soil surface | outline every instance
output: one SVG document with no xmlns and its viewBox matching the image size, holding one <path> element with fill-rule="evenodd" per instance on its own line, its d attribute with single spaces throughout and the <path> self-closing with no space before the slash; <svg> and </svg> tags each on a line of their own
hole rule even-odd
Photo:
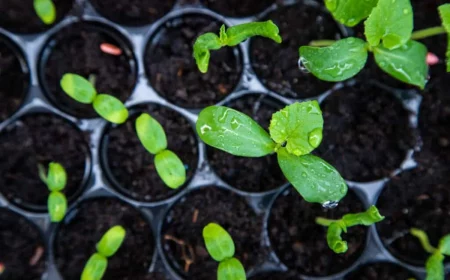
<svg viewBox="0 0 450 280">
<path fill-rule="evenodd" d="M 277 188 L 287 182 L 278 164 L 277 158 L 276 154 L 263 157 L 256 158 L 238 157 L 214 148 L 208 146 L 207 150 L 209 162 L 216 173 L 228 184 L 241 190 L 252 192 L 261 192 Z M 285 107 L 281 102 L 267 95 L 253 95 L 247 95 L 224 105 L 237 110 L 251 117 L 267 130 L 273 113 Z"/>
<path fill-rule="evenodd" d="M 366 265 L 359 267 L 353 272 L 348 275 L 343 279 L 347 280 L 400 280 L 415 279 L 416 277 L 413 273 L 402 267 L 392 263 L 385 262 L 381 263 L 374 263 Z"/>
<path fill-rule="evenodd" d="M 269 273 L 259 274 L 253 277 L 249 278 L 251 280 L 298 280 L 301 278 L 294 272 L 271 272 L 273 273 Z"/>
<path fill-rule="evenodd" d="M 385 187 L 378 200 L 377 206 L 382 214 L 386 217 L 385 220 L 377 224 L 377 229 L 381 239 L 389 251 L 402 260 L 417 266 L 424 266 L 425 261 L 429 256 L 422 247 L 418 239 L 409 234 L 409 230 L 413 227 L 423 230 L 428 234 L 431 244 L 436 246 L 441 237 L 450 232 L 450 185 L 449 170 L 448 166 L 444 168 L 440 166 L 430 166 L 426 168 L 420 167 L 417 169 L 405 171 L 399 175 L 394 177 Z"/>
<path fill-rule="evenodd" d="M 401 103 L 394 95 L 374 86 L 358 84 L 352 87 L 345 87 L 331 94 L 321 105 L 324 118 L 324 124 L 323 141 L 317 152 L 322 157 L 336 168 L 346 180 L 365 182 L 383 178 L 399 167 L 405 158 L 408 150 L 413 147 L 415 138 L 412 130 L 409 125 L 408 112 L 403 108 Z"/>
<path fill-rule="evenodd" d="M 13 32 L 22 33 L 35 33 L 42 32 L 52 27 L 54 25 L 47 25 L 43 23 L 34 10 L 33 1 L 27 0 L 0 0 L 0 10 L 2 14 L 0 18 L 0 26 Z M 62 20 L 71 9 L 74 1 L 72 0 L 52 0 L 56 8 L 56 17 L 55 24 Z"/>
<path fill-rule="evenodd" d="M 117 34 L 99 25 L 77 23 L 67 27 L 60 31 L 54 36 L 52 41 L 55 45 L 45 50 L 42 58 L 41 65 L 44 69 L 41 75 L 49 97 L 59 108 L 68 113 L 80 117 L 94 117 L 98 116 L 93 109 L 91 104 L 82 104 L 76 101 L 63 92 L 60 86 L 60 80 L 65 73 L 75 73 L 87 78 L 91 75 L 95 75 L 95 86 L 98 93 L 106 93 L 114 96 L 124 101 L 130 96 L 136 82 L 135 64 L 128 46 L 122 38 Z M 100 45 L 104 43 L 112 44 L 122 49 L 122 54 L 118 56 L 105 53 L 100 49 Z"/>
<path fill-rule="evenodd" d="M 255 15 L 262 12 L 276 2 L 275 0 L 202 0 L 200 2 L 208 8 L 217 12 L 223 15 L 231 17 L 245 17 Z"/>
<path fill-rule="evenodd" d="M 239 259 L 248 271 L 265 258 L 265 254 L 261 248 L 262 217 L 256 215 L 245 199 L 229 191 L 213 187 L 208 187 L 190 192 L 186 197 L 178 201 L 169 212 L 162 230 L 161 242 L 168 261 L 185 279 L 194 280 L 216 279 L 218 263 L 211 258 L 206 250 L 202 235 L 203 227 L 212 222 L 219 224 L 230 233 L 234 241 L 236 249 L 235 257 Z M 190 266 L 186 266 L 185 261 L 195 259 Z"/>
<path fill-rule="evenodd" d="M 340 39 L 341 35 L 337 25 L 333 18 L 319 8 L 300 3 L 290 6 L 280 7 L 276 10 L 264 18 L 264 20 L 273 20 L 275 24 L 279 27 L 283 42 L 278 44 L 269 39 L 260 37 L 256 37 L 251 40 L 250 55 L 253 69 L 261 81 L 270 89 L 285 96 L 295 98 L 302 98 L 316 96 L 331 88 L 335 84 L 321 81 L 311 74 L 300 71 L 298 65 L 299 55 L 298 50 L 300 46 L 308 45 L 311 40 L 330 39 Z"/>
<path fill-rule="evenodd" d="M 0 122 L 4 121 L 20 107 L 28 89 L 29 81 L 29 75 L 23 71 L 22 66 L 17 56 L 12 49 L 11 43 L 1 36 L 0 37 L 0 113 Z"/>
<path fill-rule="evenodd" d="M 91 0 L 92 5 L 94 6 L 98 13 L 113 21 L 121 24 L 134 26 L 141 25 L 150 24 L 158 20 L 170 11 L 176 1 L 174 0 L 117 0 Z"/>
<path fill-rule="evenodd" d="M 54 248 L 55 260 L 59 271 L 66 280 L 72 280 L 79 279 L 85 264 L 91 255 L 96 252 L 96 245 L 106 231 L 114 226 L 120 225 L 126 229 L 126 236 L 122 245 L 116 254 L 108 259 L 108 267 L 103 278 L 105 280 L 146 279 L 146 275 L 151 263 L 154 246 L 153 236 L 150 225 L 142 214 L 135 208 L 117 199 L 109 198 L 102 198 L 85 201 L 75 210 L 71 211 L 60 225 L 55 235 Z"/>
<path fill-rule="evenodd" d="M 208 32 L 218 33 L 222 23 L 208 16 L 196 14 L 190 14 L 167 21 L 156 33 L 148 44 L 145 56 L 146 71 L 152 87 L 162 96 L 171 102 L 183 107 L 194 108 L 201 108 L 217 103 L 228 95 L 237 86 L 242 68 L 240 61 L 241 57 L 238 47 L 232 48 L 227 47 L 216 51 L 211 51 L 211 57 L 208 72 L 203 75 L 199 70 L 193 57 L 193 45 L 199 35 Z"/>
<path fill-rule="evenodd" d="M 344 254 L 336 254 L 328 247 L 326 239 L 327 228 L 316 224 L 314 220 L 318 217 L 323 217 L 331 219 L 339 219 L 344 215 L 348 213 L 355 213 L 364 211 L 363 204 L 355 194 L 350 191 L 337 207 L 332 209 L 327 209 L 318 204 L 307 203 L 293 188 L 290 188 L 275 200 L 269 218 L 268 231 L 272 246 L 280 260 L 289 268 L 303 275 L 314 276 L 328 276 L 343 271 L 352 265 L 359 257 L 364 249 L 366 240 L 367 231 L 366 227 L 358 226 L 349 228 L 347 233 L 342 235 L 343 239 L 348 242 L 348 251 Z"/>
<path fill-rule="evenodd" d="M 4 264 L 5 270 L 0 276 L 0 280 L 13 280 L 17 279 L 26 280 L 39 280 L 45 269 L 45 259 L 46 261 L 44 242 L 41 233 L 36 226 L 22 216 L 0 207 L 0 263 Z"/>
<path fill-rule="evenodd" d="M 48 114 L 33 114 L 24 117 L 11 124 L 0 133 L 0 158 L 5 159 L 0 162 L 0 190 L 4 196 L 12 202 L 27 208 L 45 211 L 49 192 L 46 185 L 41 181 L 38 175 L 38 164 L 42 164 L 46 169 L 51 161 L 58 162 L 64 166 L 68 175 L 67 185 L 63 191 L 71 202 L 82 190 L 82 182 L 86 167 L 86 158 L 89 154 L 87 141 L 87 137 L 68 121 Z"/>
<path fill-rule="evenodd" d="M 105 147 L 106 157 L 107 164 L 111 170 L 112 176 L 118 183 L 122 191 L 133 199 L 141 201 L 158 201 L 172 196 L 181 189 L 174 190 L 166 186 L 157 173 L 154 163 L 154 156 L 145 150 L 138 138 L 135 129 L 135 120 L 141 113 L 146 112 L 156 119 L 163 127 L 166 134 L 168 145 L 168 149 L 176 153 L 184 163 L 187 169 L 186 171 L 187 181 L 193 176 L 197 167 L 198 159 L 198 149 L 197 142 L 193 128 L 187 120 L 181 115 L 175 111 L 167 108 L 155 105 L 150 105 L 146 106 L 139 106 L 125 124 L 111 128 L 108 133 L 104 143 Z"/>
</svg>

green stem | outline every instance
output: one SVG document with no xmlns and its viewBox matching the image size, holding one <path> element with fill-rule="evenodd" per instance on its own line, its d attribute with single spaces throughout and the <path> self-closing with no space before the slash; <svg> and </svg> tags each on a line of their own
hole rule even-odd
<svg viewBox="0 0 450 280">
<path fill-rule="evenodd" d="M 335 43 L 337 41 L 335 40 L 314 40 L 309 43 L 310 46 L 317 47 L 326 47 L 331 45 Z"/>
<path fill-rule="evenodd" d="M 315 221 L 317 223 L 315 224 L 321 225 L 327 227 L 328 227 L 331 223 L 336 222 L 340 220 L 326 219 L 328 218 L 317 217 Z"/>
<path fill-rule="evenodd" d="M 445 34 L 446 32 L 445 28 L 442 26 L 435 26 L 437 27 L 433 27 L 420 30 L 413 32 L 411 38 L 413 40 L 418 40 L 433 36 L 439 35 L 441 34 Z"/>
<path fill-rule="evenodd" d="M 433 246 L 430 244 L 429 239 L 426 233 L 423 231 L 416 228 L 411 228 L 409 233 L 419 239 L 420 242 L 425 251 L 431 254 L 433 254 L 437 249 Z"/>
</svg>

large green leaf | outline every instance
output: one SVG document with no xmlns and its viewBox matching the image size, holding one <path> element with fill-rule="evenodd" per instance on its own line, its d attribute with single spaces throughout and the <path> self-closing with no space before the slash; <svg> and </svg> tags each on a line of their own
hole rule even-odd
<svg viewBox="0 0 450 280">
<path fill-rule="evenodd" d="M 101 116 L 108 121 L 113 123 L 120 124 L 124 123 L 127 119 L 129 114 L 127 109 L 121 101 L 115 97 L 107 94 L 100 94 L 94 99 L 93 106 L 96 112 Z"/>
<path fill-rule="evenodd" d="M 92 84 L 88 80 L 81 76 L 76 74 L 69 73 L 62 76 L 60 83 L 60 85 L 64 92 L 72 98 L 81 103 L 88 104 L 93 102 L 97 94 L 96 90 Z"/>
<path fill-rule="evenodd" d="M 58 222 L 62 221 L 65 216 L 67 209 L 67 202 L 66 198 L 64 194 L 58 191 L 52 191 L 49 196 L 47 202 L 48 210 L 51 222 Z"/>
<path fill-rule="evenodd" d="M 422 44 L 416 41 L 410 41 L 401 47 L 394 50 L 390 50 L 380 46 L 374 48 L 375 61 L 382 70 L 400 81 L 417 86 L 422 89 L 424 88 L 427 81 L 428 71 L 428 66 L 426 63 L 427 48 Z"/>
<path fill-rule="evenodd" d="M 285 145 L 288 152 L 295 155 L 303 155 L 308 154 L 320 145 L 322 139 L 323 121 L 322 113 L 318 102 L 314 100 L 300 103 L 295 103 L 288 106 L 273 115 L 270 124 L 270 134 L 273 140 L 277 143 L 284 146 Z"/>
<path fill-rule="evenodd" d="M 156 155 L 154 161 L 155 161 L 155 165 L 157 172 L 163 181 L 166 185 L 173 189 L 177 189 L 185 183 L 186 179 L 186 170 L 183 163 L 176 154 L 169 150 L 164 150 Z"/>
<path fill-rule="evenodd" d="M 395 49 L 405 44 L 410 39 L 413 29 L 413 14 L 410 0 L 379 0 L 377 6 L 372 11 L 365 23 L 365 33 L 367 40 L 372 47 L 378 46 L 382 40 L 383 46 L 388 49 Z"/>
<path fill-rule="evenodd" d="M 346 80 L 356 75 L 364 66 L 366 62 L 368 54 L 366 46 L 366 42 L 358 38 L 349 37 L 351 38 L 342 39 L 327 47 L 319 47 L 303 46 L 299 48 L 300 58 L 300 63 L 309 71 L 319 79 L 333 82 Z"/>
<path fill-rule="evenodd" d="M 245 270 L 242 264 L 238 259 L 234 258 L 231 258 L 220 262 L 218 269 L 217 276 L 217 280 L 247 280 Z"/>
<path fill-rule="evenodd" d="M 427 273 L 426 280 L 443 280 L 444 278 L 444 263 L 443 265 L 444 256 L 438 251 L 437 251 L 431 255 L 428 259 L 426 263 L 426 269 Z"/>
<path fill-rule="evenodd" d="M 347 26 L 352 27 L 358 24 L 362 20 L 369 16 L 372 10 L 377 4 L 378 0 L 325 0 L 325 4 L 327 8 L 332 14 L 335 19 L 341 23 Z"/>
<path fill-rule="evenodd" d="M 33 3 L 34 9 L 36 13 L 39 17 L 45 24 L 50 25 L 54 23 L 56 18 L 56 9 L 54 3 L 50 0 L 34 0 Z"/>
<path fill-rule="evenodd" d="M 336 169 L 332 166 L 320 158 L 312 155 L 297 156 L 290 154 L 283 148 L 278 151 L 278 162 L 286 178 L 302 196 L 307 202 L 326 204 L 337 202 L 341 200 L 346 195 L 348 188 L 345 182 Z"/>
<path fill-rule="evenodd" d="M 228 232 L 223 228 L 219 225 L 215 223 L 211 223 L 204 227 L 203 232 L 203 238 L 207 249 L 212 258 L 217 261 L 220 262 L 226 259 L 233 257 L 235 252 L 235 246 L 232 238 Z"/>
<path fill-rule="evenodd" d="M 450 72 L 450 4 L 445 4 L 438 7 L 440 16 L 444 27 L 446 31 L 448 34 L 448 42 L 446 55 L 447 57 L 447 72 Z"/>
<path fill-rule="evenodd" d="M 102 236 L 102 237 L 98 244 L 97 245 L 97 250 L 102 256 L 109 257 L 113 256 L 119 249 L 121 246 L 125 238 L 126 233 L 125 229 L 121 226 L 115 226 L 111 228 Z"/>
<path fill-rule="evenodd" d="M 260 157 L 274 152 L 275 144 L 266 131 L 248 116 L 233 109 L 221 106 L 211 106 L 202 110 L 199 115 L 196 125 L 197 133 L 204 142 L 209 145 L 224 151 L 237 156 L 254 157 Z"/>
<path fill-rule="evenodd" d="M 107 268 L 108 263 L 107 259 L 103 256 L 97 253 L 94 253 L 89 259 L 86 264 L 84 268 L 81 276 L 81 280 L 101 280 Z"/>
<path fill-rule="evenodd" d="M 136 120 L 135 124 L 138 137 L 140 141 L 146 149 L 148 151 L 153 154 L 156 154 L 167 148 L 167 141 L 165 131 L 161 125 L 156 119 L 152 118 L 149 114 L 143 113 Z"/>
</svg>

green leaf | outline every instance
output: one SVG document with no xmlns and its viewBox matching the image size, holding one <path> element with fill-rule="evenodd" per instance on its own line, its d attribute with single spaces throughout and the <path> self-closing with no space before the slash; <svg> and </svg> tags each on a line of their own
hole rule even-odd
<svg viewBox="0 0 450 280">
<path fill-rule="evenodd" d="M 449 256 L 450 256 L 450 234 L 448 234 L 441 238 L 439 244 L 439 251 L 443 254 Z"/>
<path fill-rule="evenodd" d="M 215 223 L 210 223 L 204 227 L 203 232 L 203 237 L 207 250 L 213 259 L 219 262 L 229 258 L 233 257 L 235 253 L 235 246 L 231 236 L 226 230 L 219 225 Z"/>
<path fill-rule="evenodd" d="M 279 34 L 279 28 L 270 20 L 262 22 L 254 22 L 246 23 L 234 26 L 227 29 L 225 38 L 220 37 L 222 45 L 231 46 L 235 46 L 244 41 L 252 37 L 256 36 L 260 36 L 265 37 L 271 39 L 277 43 L 281 43 L 282 39 Z"/>
<path fill-rule="evenodd" d="M 126 230 L 121 226 L 116 226 L 112 227 L 103 235 L 101 239 L 97 245 L 97 249 L 98 253 L 105 257 L 110 257 L 114 255 L 118 250 L 121 246 L 125 238 L 126 232 Z"/>
<path fill-rule="evenodd" d="M 60 191 L 64 189 L 66 185 L 67 181 L 67 176 L 66 172 L 64 168 L 61 164 L 54 162 L 49 163 L 49 167 L 47 179 L 47 185 L 50 191 Z"/>
<path fill-rule="evenodd" d="M 318 102 L 314 100 L 300 103 L 296 102 L 273 114 L 270 124 L 270 135 L 275 142 L 281 145 L 285 145 L 288 152 L 298 156 L 308 154 L 318 147 L 322 141 L 323 121 L 322 113 Z"/>
<path fill-rule="evenodd" d="M 450 4 L 445 4 L 438 7 L 439 12 L 443 25 L 445 29 L 448 34 L 448 42 L 446 55 L 447 59 L 447 72 L 450 72 Z"/>
<path fill-rule="evenodd" d="M 56 19 L 56 9 L 54 3 L 50 0 L 34 0 L 33 5 L 34 5 L 34 9 L 36 13 L 39 17 L 46 25 L 50 25 L 54 23 Z"/>
<path fill-rule="evenodd" d="M 335 253 L 339 254 L 344 253 L 348 250 L 348 247 L 347 242 L 342 239 L 341 235 L 344 230 L 343 229 L 339 223 L 340 222 L 334 222 L 329 225 L 327 233 L 327 243 L 331 250 L 332 249 Z"/>
<path fill-rule="evenodd" d="M 283 173 L 288 180 L 302 196 L 306 201 L 314 203 L 321 203 L 321 204 L 340 201 L 347 193 L 348 187 L 343 179 L 335 168 L 320 158 L 312 155 L 296 156 L 289 153 L 283 148 L 278 151 L 278 161 Z"/>
<path fill-rule="evenodd" d="M 401 47 L 394 50 L 390 50 L 380 46 L 373 49 L 376 62 L 381 69 L 393 77 L 403 82 L 417 86 L 422 89 L 424 88 L 427 81 L 428 71 L 428 66 L 426 63 L 427 48 L 422 44 L 416 41 L 410 41 Z"/>
<path fill-rule="evenodd" d="M 260 157 L 274 152 L 275 144 L 272 140 L 267 132 L 256 122 L 246 115 L 233 109 L 221 106 L 211 106 L 202 110 L 199 115 L 196 125 L 196 129 L 199 136 L 206 144 L 237 156 L 254 157 Z"/>
<path fill-rule="evenodd" d="M 64 74 L 60 82 L 60 85 L 64 92 L 72 98 L 81 103 L 88 104 L 92 103 L 96 97 L 97 93 L 93 85 L 86 79 L 80 75 L 68 73 L 70 74 Z"/>
<path fill-rule="evenodd" d="M 349 227 L 360 225 L 369 226 L 384 219 L 384 216 L 381 216 L 376 206 L 372 205 L 365 212 L 353 214 L 347 214 L 343 216 L 342 220 L 348 228 Z"/>
<path fill-rule="evenodd" d="M 177 189 L 185 183 L 186 179 L 186 170 L 183 163 L 176 154 L 169 150 L 164 150 L 156 155 L 154 161 L 155 161 L 155 165 L 157 172 L 166 185 L 173 189 Z"/>
<path fill-rule="evenodd" d="M 197 38 L 194 44 L 193 49 L 193 55 L 196 61 L 196 63 L 201 73 L 207 73 L 208 69 L 210 57 L 210 50 L 219 50 L 222 46 L 218 36 L 216 34 L 208 32 L 202 35 Z"/>
<path fill-rule="evenodd" d="M 93 107 L 98 114 L 108 121 L 113 123 L 120 124 L 124 123 L 127 119 L 129 114 L 127 109 L 121 101 L 115 97 L 107 94 L 98 94 L 93 103 Z"/>
<path fill-rule="evenodd" d="M 58 191 L 52 191 L 49 196 L 48 198 L 47 207 L 48 205 L 48 210 L 51 222 L 58 222 L 62 221 L 65 216 L 67 209 L 67 202 L 66 198 L 64 194 Z"/>
<path fill-rule="evenodd" d="M 378 46 L 382 40 L 384 47 L 391 50 L 399 47 L 405 44 L 410 39 L 413 29 L 413 14 L 410 0 L 379 0 L 377 6 L 372 11 L 365 23 L 365 33 L 367 40 L 372 47 Z"/>
<path fill-rule="evenodd" d="M 238 259 L 234 258 L 231 258 L 220 262 L 218 269 L 217 276 L 217 280 L 247 280 L 245 270 L 242 264 Z"/>
<path fill-rule="evenodd" d="M 325 4 L 327 8 L 332 14 L 335 19 L 339 22 L 347 26 L 352 27 L 358 24 L 362 20 L 368 17 L 372 11 L 372 10 L 377 4 L 379 0 L 363 0 L 365 1 L 357 0 L 325 0 Z"/>
<path fill-rule="evenodd" d="M 150 116 L 149 114 L 143 113 L 137 118 L 135 123 L 136 127 L 137 134 L 139 139 L 148 152 L 152 154 L 156 154 L 167 148 L 167 141 L 165 132 L 163 128 L 158 121 Z"/>
<path fill-rule="evenodd" d="M 438 251 L 437 251 L 431 255 L 428 259 L 426 263 L 426 269 L 427 273 L 426 280 L 443 280 L 444 278 L 444 263 L 443 265 L 444 256 Z"/>
<path fill-rule="evenodd" d="M 332 82 L 342 81 L 351 78 L 361 71 L 365 64 L 368 56 L 368 52 L 366 46 L 366 42 L 358 38 L 352 37 L 340 40 L 327 47 L 321 47 L 303 46 L 299 48 L 300 57 L 300 61 L 306 69 L 319 79 Z"/>
<path fill-rule="evenodd" d="M 94 253 L 89 259 L 85 266 L 81 276 L 81 280 L 101 280 L 106 270 L 108 263 L 107 259 L 103 256 L 97 253 Z"/>
</svg>

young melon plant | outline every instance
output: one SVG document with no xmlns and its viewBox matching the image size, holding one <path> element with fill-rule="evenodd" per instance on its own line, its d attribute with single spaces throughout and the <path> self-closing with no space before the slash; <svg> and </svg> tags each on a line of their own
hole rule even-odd
<svg viewBox="0 0 450 280">
<path fill-rule="evenodd" d="M 97 244 L 97 252 L 92 255 L 87 262 L 85 266 L 81 276 L 81 280 L 101 280 L 107 268 L 108 262 L 108 258 L 114 255 L 118 251 L 122 244 L 125 238 L 126 234 L 126 230 L 121 226 L 114 226 L 105 233 Z"/>
<path fill-rule="evenodd" d="M 54 23 L 56 19 L 56 9 L 54 3 L 50 0 L 34 0 L 33 3 L 34 9 L 39 18 L 47 25 L 50 25 Z"/>
<path fill-rule="evenodd" d="M 150 153 L 154 155 L 155 166 L 158 174 L 166 185 L 173 189 L 177 189 L 185 183 L 186 179 L 186 170 L 183 163 L 175 153 L 167 149 L 167 140 L 165 132 L 163 128 L 159 122 L 148 114 L 144 113 L 137 118 L 135 125 L 138 137 L 145 149 Z"/>
<path fill-rule="evenodd" d="M 217 280 L 247 280 L 245 270 L 242 264 L 238 259 L 234 258 L 235 251 L 235 247 L 233 239 L 227 231 L 219 225 L 215 223 L 211 223 L 203 228 L 203 237 L 208 252 L 215 261 L 219 262 L 219 266 L 217 272 Z"/>
<path fill-rule="evenodd" d="M 427 234 L 423 231 L 419 229 L 415 228 L 411 228 L 409 233 L 418 238 L 421 243 L 423 248 L 430 256 L 426 263 L 426 269 L 427 273 L 426 280 L 444 280 L 445 271 L 444 270 L 444 260 L 445 256 L 450 256 L 450 234 L 446 235 L 440 239 L 439 244 L 437 248 L 431 245 L 428 238 Z"/>
<path fill-rule="evenodd" d="M 113 96 L 108 94 L 97 94 L 95 87 L 90 81 L 79 75 L 70 73 L 64 74 L 60 82 L 61 87 L 66 94 L 78 102 L 85 104 L 92 104 L 94 109 L 98 114 L 109 122 L 119 124 L 124 123 L 127 119 L 129 114 L 127 109 L 123 103 L 120 100 Z"/>
<path fill-rule="evenodd" d="M 51 222 L 58 222 L 62 221 L 65 216 L 67 209 L 67 200 L 65 196 L 61 191 L 65 188 L 67 181 L 67 174 L 64 168 L 61 164 L 55 162 L 51 162 L 48 167 L 48 171 L 47 175 L 45 169 L 42 165 L 38 165 L 39 176 L 41 179 L 47 186 L 50 192 L 48 199 L 48 210 Z"/>
</svg>

